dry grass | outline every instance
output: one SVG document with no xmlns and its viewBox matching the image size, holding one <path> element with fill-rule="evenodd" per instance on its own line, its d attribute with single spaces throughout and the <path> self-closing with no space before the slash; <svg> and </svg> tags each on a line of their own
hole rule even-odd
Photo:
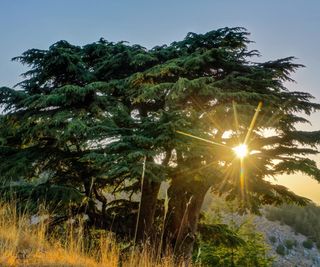
<svg viewBox="0 0 320 267">
<path fill-rule="evenodd" d="M 98 244 L 92 249 L 88 251 L 84 249 L 84 236 L 80 224 L 76 227 L 70 226 L 64 238 L 52 238 L 48 240 L 45 235 L 47 224 L 42 222 L 35 225 L 30 225 L 30 217 L 25 214 L 20 214 L 16 211 L 14 204 L 0 204 L 0 266 L 15 266 L 34 267 L 38 266 L 51 267 L 57 267 L 61 266 L 70 267 L 104 267 L 115 267 L 120 265 L 124 267 L 170 267 L 177 266 L 174 262 L 172 256 L 164 257 L 156 263 L 153 251 L 157 251 L 157 249 L 150 249 L 146 248 L 139 251 L 128 253 L 127 257 L 121 254 L 119 246 L 111 235 L 106 234 L 100 238 Z"/>
</svg>

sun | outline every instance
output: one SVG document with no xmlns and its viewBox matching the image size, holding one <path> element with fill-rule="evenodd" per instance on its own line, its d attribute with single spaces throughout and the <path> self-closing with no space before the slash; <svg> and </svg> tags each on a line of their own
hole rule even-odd
<svg viewBox="0 0 320 267">
<path fill-rule="evenodd" d="M 245 157 L 246 155 L 247 157 L 248 152 L 248 148 L 246 144 L 241 144 L 233 148 L 233 150 L 238 158 L 242 158 L 241 159 Z"/>
</svg>

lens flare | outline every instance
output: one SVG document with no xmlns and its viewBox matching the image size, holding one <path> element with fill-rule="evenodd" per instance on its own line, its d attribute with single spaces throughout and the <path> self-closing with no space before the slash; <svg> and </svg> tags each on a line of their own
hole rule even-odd
<svg viewBox="0 0 320 267">
<path fill-rule="evenodd" d="M 241 158 L 245 158 L 243 157 L 247 156 L 248 152 L 248 149 L 246 144 L 241 144 L 233 148 L 233 150 L 237 156 L 237 157 Z"/>
</svg>

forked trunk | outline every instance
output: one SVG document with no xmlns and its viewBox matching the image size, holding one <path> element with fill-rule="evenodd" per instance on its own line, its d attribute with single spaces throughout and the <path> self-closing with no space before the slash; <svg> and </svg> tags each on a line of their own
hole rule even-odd
<svg viewBox="0 0 320 267">
<path fill-rule="evenodd" d="M 154 230 L 154 222 L 157 203 L 157 199 L 160 188 L 161 182 L 154 181 L 147 179 L 142 179 L 143 184 L 140 207 L 140 214 L 138 224 L 136 241 L 141 242 L 145 242 L 154 238 L 156 234 Z M 168 164 L 171 156 L 171 149 L 168 148 L 166 151 L 164 160 L 163 160 L 162 164 L 165 168 Z"/>
<path fill-rule="evenodd" d="M 169 205 L 169 212 L 166 230 L 166 234 L 165 238 L 166 246 L 169 246 L 173 251 L 177 258 L 187 262 L 191 259 L 200 213 L 204 198 L 210 186 L 205 184 L 200 181 L 191 181 L 187 184 L 183 178 L 175 178 L 173 181 L 168 193 L 170 198 Z"/>
</svg>

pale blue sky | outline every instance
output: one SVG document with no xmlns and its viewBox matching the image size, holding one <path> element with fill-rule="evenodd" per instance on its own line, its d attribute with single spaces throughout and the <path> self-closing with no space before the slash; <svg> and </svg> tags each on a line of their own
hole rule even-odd
<svg viewBox="0 0 320 267">
<path fill-rule="evenodd" d="M 138 43 L 149 48 L 158 45 L 182 39 L 189 31 L 201 33 L 221 27 L 243 26 L 251 33 L 251 37 L 256 43 L 252 44 L 252 48 L 260 50 L 263 56 L 260 60 L 266 60 L 289 56 L 297 56 L 298 62 L 307 66 L 293 76 L 298 83 L 287 85 L 293 89 L 307 91 L 317 97 L 317 101 L 320 102 L 320 75 L 319 71 L 320 61 L 320 0 L 314 0 L 203 0 L 157 1 L 135 0 L 104 0 L 56 0 L 52 1 L 36 0 L 0 0 L 0 85 L 12 86 L 20 80 L 19 75 L 24 69 L 19 63 L 11 62 L 11 58 L 30 48 L 38 48 L 45 49 L 53 43 L 59 40 L 64 39 L 74 44 L 81 45 L 95 41 L 102 37 L 110 41 L 116 41 L 125 40 L 131 43 Z M 293 189 L 298 192 L 311 197 L 320 203 L 320 185 L 310 184 L 310 193 L 299 191 L 301 187 L 300 183 L 308 183 L 307 179 L 297 176 L 290 179 L 295 181 Z M 312 117 L 313 126 L 309 129 L 320 129 L 320 114 Z M 289 185 L 291 181 L 287 178 L 279 181 Z"/>
</svg>

